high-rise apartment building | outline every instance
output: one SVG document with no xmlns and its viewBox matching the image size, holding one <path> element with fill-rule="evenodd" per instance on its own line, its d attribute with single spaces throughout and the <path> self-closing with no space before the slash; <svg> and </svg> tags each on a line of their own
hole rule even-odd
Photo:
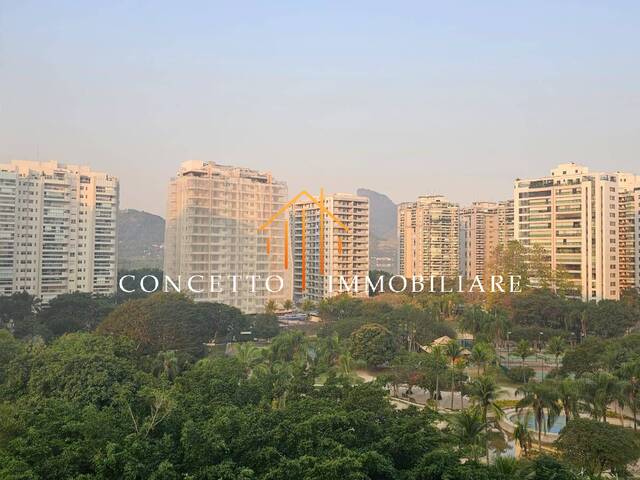
<svg viewBox="0 0 640 480">
<path fill-rule="evenodd" d="M 287 201 L 287 185 L 274 179 L 270 174 L 244 168 L 219 165 L 213 162 L 189 161 L 182 164 L 175 178 L 170 181 L 168 196 L 165 243 L 164 273 L 173 280 L 193 278 L 191 295 L 197 300 L 218 302 L 234 306 L 246 313 L 263 312 L 268 301 L 273 300 L 280 305 L 291 297 L 290 277 L 287 273 L 286 264 L 288 260 L 285 250 L 285 221 L 283 216 L 273 219 L 267 229 L 259 231 L 259 227 L 269 221 Z M 278 276 L 284 280 L 284 289 L 270 293 L 265 282 L 269 276 Z M 271 289 L 279 290 L 275 281 Z"/>
<path fill-rule="evenodd" d="M 459 258 L 459 209 L 458 205 L 447 200 L 443 196 L 437 195 L 427 195 L 419 197 L 416 202 L 401 203 L 398 207 L 399 274 L 408 277 L 421 275 L 426 278 L 430 275 L 452 277 L 458 275 L 460 269 Z"/>
<path fill-rule="evenodd" d="M 460 254 L 461 274 L 468 279 L 472 279 L 478 276 L 482 280 L 499 244 L 499 232 L 497 204 L 490 202 L 474 202 L 471 206 L 461 209 L 460 218 Z"/>
<path fill-rule="evenodd" d="M 618 173 L 619 185 L 619 261 L 620 291 L 633 288 L 640 289 L 640 176 L 622 173 Z"/>
<path fill-rule="evenodd" d="M 358 289 L 351 289 L 350 294 L 364 297 L 368 296 L 368 292 L 366 279 L 369 272 L 369 200 L 365 197 L 348 194 L 340 193 L 316 198 L 320 204 L 324 205 L 324 213 L 312 199 L 303 198 L 294 204 L 291 213 L 291 226 L 294 275 L 294 298 L 296 302 L 306 299 L 315 301 L 334 296 L 346 291 L 343 281 L 351 287 L 354 277 L 357 281 Z"/>
<path fill-rule="evenodd" d="M 513 199 L 498 202 L 497 206 L 498 222 L 498 243 L 503 246 L 506 246 L 510 242 L 514 240 L 514 203 Z"/>
<path fill-rule="evenodd" d="M 495 256 L 498 246 L 506 246 L 513 238 L 513 201 L 503 201 L 501 202 L 474 202 L 470 207 L 462 208 L 460 212 L 460 273 L 467 279 L 473 279 L 477 276 L 483 280 Z"/>
<path fill-rule="evenodd" d="M 527 247 L 537 244 L 544 248 L 552 270 L 563 270 L 574 288 L 574 293 L 585 300 L 618 299 L 620 293 L 618 233 L 619 226 L 618 209 L 618 174 L 590 172 L 588 168 L 568 162 L 553 169 L 550 176 L 529 180 L 516 180 L 514 185 L 515 237 Z"/>
<path fill-rule="evenodd" d="M 116 227 L 119 197 L 118 179 L 108 174 L 95 172 L 86 166 L 65 165 L 55 162 L 13 161 L 8 164 L 0 164 L 0 294 L 25 291 L 46 302 L 60 294 L 78 291 L 112 295 L 116 290 L 117 275 L 116 266 Z"/>
</svg>

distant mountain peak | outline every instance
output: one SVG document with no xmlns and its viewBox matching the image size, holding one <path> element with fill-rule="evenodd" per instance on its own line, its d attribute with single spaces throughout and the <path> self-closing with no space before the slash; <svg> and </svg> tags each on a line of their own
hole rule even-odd
<svg viewBox="0 0 640 480">
<path fill-rule="evenodd" d="M 134 209 L 124 209 L 119 211 L 118 218 L 118 267 L 122 269 L 145 268 L 162 268 L 164 240 L 165 221 L 161 216 Z"/>
</svg>

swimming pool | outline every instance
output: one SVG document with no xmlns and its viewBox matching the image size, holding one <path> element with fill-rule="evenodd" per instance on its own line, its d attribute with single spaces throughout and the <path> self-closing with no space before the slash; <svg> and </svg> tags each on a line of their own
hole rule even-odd
<svg viewBox="0 0 640 480">
<path fill-rule="evenodd" d="M 557 434 L 563 429 L 566 424 L 566 417 L 563 415 L 559 415 L 551 426 L 547 429 L 546 422 L 546 414 L 545 416 L 542 431 L 551 434 Z M 523 412 L 516 414 L 514 414 L 508 417 L 510 422 L 514 424 L 520 420 L 524 420 L 526 414 Z M 538 431 L 537 430 L 535 419 L 533 415 L 529 415 L 528 428 L 534 431 Z"/>
</svg>

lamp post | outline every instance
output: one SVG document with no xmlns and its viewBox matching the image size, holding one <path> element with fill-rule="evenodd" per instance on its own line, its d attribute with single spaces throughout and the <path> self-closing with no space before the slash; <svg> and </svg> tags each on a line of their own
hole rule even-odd
<svg viewBox="0 0 640 480">
<path fill-rule="evenodd" d="M 509 339 L 511 332 L 512 331 L 508 331 L 507 334 L 507 369 L 510 369 L 510 343 Z"/>
<path fill-rule="evenodd" d="M 541 372 L 542 380 L 544 380 L 544 355 L 542 351 L 542 340 L 543 332 L 539 332 L 539 352 L 541 360 Z"/>
</svg>

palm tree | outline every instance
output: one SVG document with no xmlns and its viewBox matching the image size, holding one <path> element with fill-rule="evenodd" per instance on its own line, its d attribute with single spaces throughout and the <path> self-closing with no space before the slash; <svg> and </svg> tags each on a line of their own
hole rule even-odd
<svg viewBox="0 0 640 480">
<path fill-rule="evenodd" d="M 247 376 L 251 374 L 253 367 L 258 363 L 261 358 L 262 353 L 260 348 L 259 348 L 250 342 L 246 342 L 238 345 L 236 351 L 236 357 L 237 359 L 244 369 Z"/>
<path fill-rule="evenodd" d="M 455 376 L 455 369 L 453 368 L 457 360 L 461 357 L 462 351 L 461 347 L 456 340 L 451 339 L 446 345 L 445 348 L 445 354 L 449 359 L 451 363 L 451 409 L 453 410 L 454 406 Z"/>
<path fill-rule="evenodd" d="M 283 309 L 287 310 L 291 310 L 293 308 L 293 304 L 292 300 L 288 299 L 283 302 Z"/>
<path fill-rule="evenodd" d="M 480 376 L 480 372 L 481 366 L 483 374 L 486 373 L 486 365 L 491 362 L 494 357 L 493 351 L 489 344 L 480 342 L 475 344 L 473 348 L 469 359 L 470 363 L 476 365 L 477 369 L 477 375 Z"/>
<path fill-rule="evenodd" d="M 524 418 L 520 417 L 518 419 L 515 423 L 515 427 L 513 433 L 514 439 L 520 446 L 524 453 L 525 458 L 527 456 L 532 444 L 532 440 L 531 433 L 529 429 L 530 420 L 531 416 L 531 411 L 527 410 Z"/>
<path fill-rule="evenodd" d="M 554 385 L 558 399 L 562 407 L 567 422 L 573 417 L 577 417 L 579 409 L 578 407 L 580 390 L 577 381 L 570 378 L 565 378 L 557 381 Z"/>
<path fill-rule="evenodd" d="M 637 431 L 637 418 L 638 406 L 640 399 L 640 361 L 634 360 L 636 361 L 624 363 L 621 368 L 620 371 L 621 376 L 625 379 L 621 387 L 622 392 L 626 397 L 626 403 L 632 411 L 633 419 L 633 425 L 634 431 Z"/>
<path fill-rule="evenodd" d="M 510 324 L 509 320 L 507 316 L 504 312 L 495 312 L 489 327 L 489 333 L 493 339 L 494 346 L 503 345 L 506 334 L 510 328 Z"/>
<path fill-rule="evenodd" d="M 555 359 L 556 366 L 556 370 L 559 370 L 559 357 L 564 353 L 566 349 L 566 345 L 564 339 L 558 336 L 555 336 L 548 340 L 546 351 L 549 354 L 554 355 Z"/>
<path fill-rule="evenodd" d="M 302 302 L 301 306 L 302 310 L 307 313 L 308 313 L 315 308 L 315 304 L 312 300 L 308 299 L 306 299 Z"/>
<path fill-rule="evenodd" d="M 547 384 L 529 383 L 516 390 L 516 396 L 523 395 L 523 399 L 519 400 L 516 406 L 516 411 L 520 412 L 527 408 L 531 409 L 534 416 L 536 426 L 538 434 L 538 446 L 541 450 L 541 436 L 543 427 L 545 431 L 553 425 L 557 417 L 561 411 L 561 406 L 556 394 Z"/>
<path fill-rule="evenodd" d="M 355 361 L 348 350 L 345 350 L 339 357 L 338 361 L 339 361 L 340 368 L 341 372 L 345 375 L 349 375 L 353 368 Z"/>
<path fill-rule="evenodd" d="M 516 355 L 522 359 L 523 382 L 526 382 L 525 363 L 526 358 L 531 355 L 532 351 L 529 342 L 523 339 L 517 343 L 515 350 Z"/>
<path fill-rule="evenodd" d="M 176 378 L 180 371 L 180 366 L 176 351 L 172 350 L 159 352 L 156 357 L 153 369 L 154 374 L 159 377 L 163 377 L 172 382 Z"/>
<path fill-rule="evenodd" d="M 431 353 L 433 364 L 432 363 L 433 371 L 435 374 L 435 398 L 436 402 L 439 402 L 440 396 L 440 375 L 446 371 L 446 365 L 442 347 L 439 345 L 435 345 L 437 346 L 432 347 Z"/>
<path fill-rule="evenodd" d="M 452 428 L 452 433 L 458 444 L 459 448 L 470 450 L 474 460 L 478 461 L 478 452 L 485 443 L 484 440 L 486 430 L 486 426 L 482 419 L 482 414 L 477 407 L 463 410 L 456 414 L 451 416 L 450 424 Z"/>
<path fill-rule="evenodd" d="M 493 467 L 501 480 L 520 480 L 524 478 L 529 478 L 524 471 L 525 466 L 515 458 L 499 456 L 495 459 Z"/>
<path fill-rule="evenodd" d="M 268 301 L 265 306 L 265 312 L 268 314 L 274 314 L 277 309 L 277 303 L 275 302 L 276 301 L 272 299 Z"/>
<path fill-rule="evenodd" d="M 607 372 L 602 371 L 594 373 L 588 373 L 583 376 L 580 385 L 580 391 L 583 404 L 590 413 L 593 419 L 598 420 L 607 421 L 607 409 L 609 404 L 616 400 L 621 386 L 616 377 Z"/>
<path fill-rule="evenodd" d="M 491 410 L 495 421 L 499 420 L 504 414 L 503 410 L 497 403 L 498 398 L 502 394 L 503 390 L 499 388 L 497 384 L 493 378 L 489 376 L 484 376 L 476 379 L 469 386 L 469 394 L 472 401 L 475 405 L 479 407 L 482 413 L 482 420 L 486 427 L 485 442 L 488 437 L 488 411 Z M 489 462 L 489 453 L 488 446 L 484 445 L 487 451 L 487 462 Z"/>
</svg>

